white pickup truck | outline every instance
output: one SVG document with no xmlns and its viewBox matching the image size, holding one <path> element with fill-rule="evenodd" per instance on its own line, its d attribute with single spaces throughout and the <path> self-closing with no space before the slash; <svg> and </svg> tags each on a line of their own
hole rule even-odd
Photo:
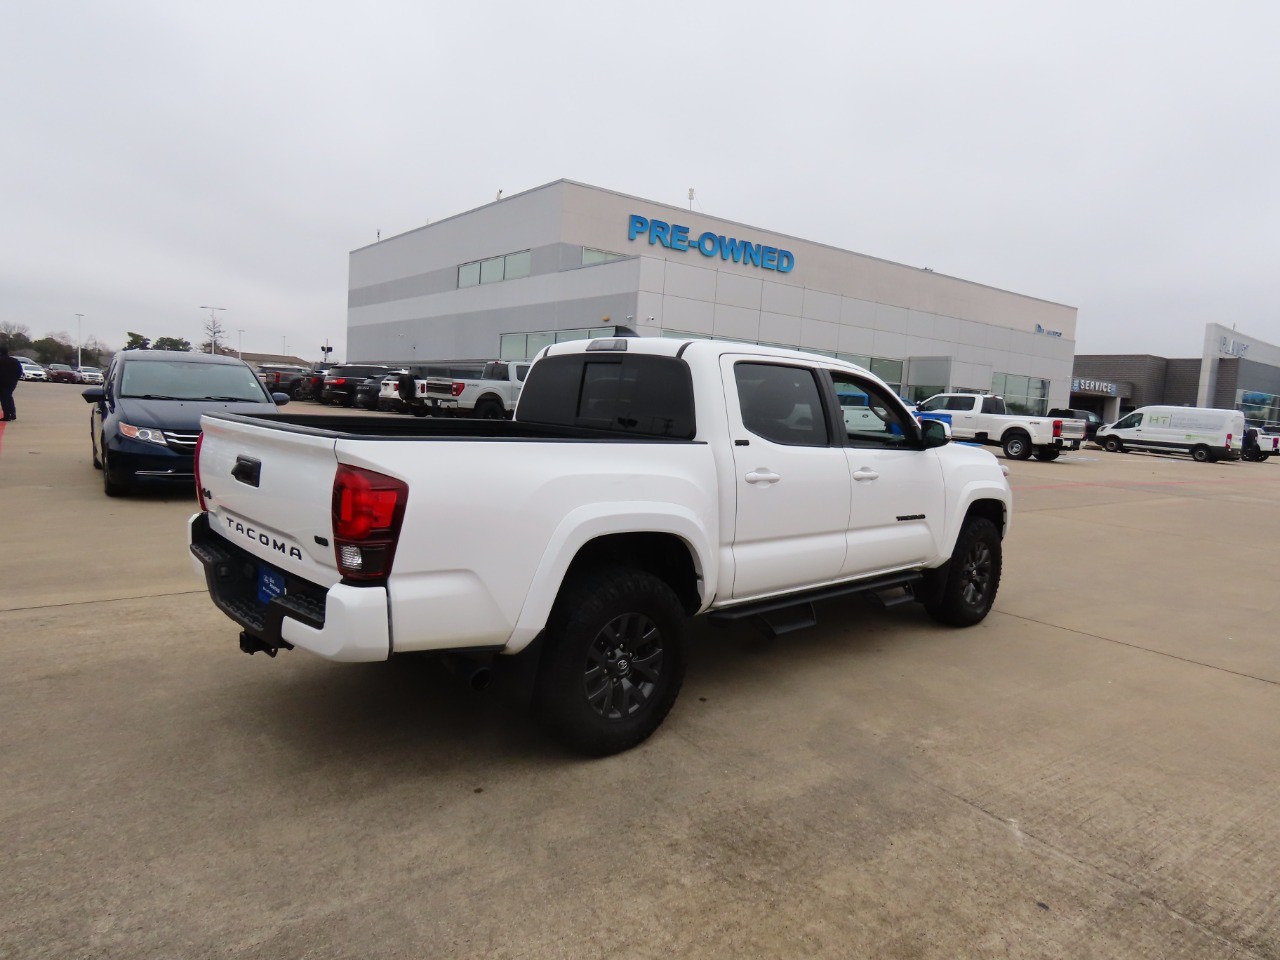
<svg viewBox="0 0 1280 960">
<path fill-rule="evenodd" d="M 515 407 L 530 366 L 527 362 L 492 361 L 483 364 L 473 377 L 458 373 L 423 376 L 403 375 L 398 382 L 383 383 L 382 398 L 391 401 L 398 398 L 415 416 L 451 414 L 486 419 L 499 419 L 510 416 Z"/>
<path fill-rule="evenodd" d="M 686 618 L 703 613 L 719 624 L 745 619 L 772 636 L 815 623 L 814 602 L 860 592 L 890 605 L 915 599 L 939 622 L 965 627 L 986 617 L 998 589 L 1012 497 L 1003 469 L 987 451 L 950 443 L 942 423 L 919 424 L 884 383 L 853 364 L 794 351 L 714 341 L 612 338 L 545 347 L 532 367 L 514 421 L 289 415 L 205 415 L 196 468 L 201 509 L 189 523 L 190 552 L 215 604 L 239 625 L 241 650 L 270 654 L 297 646 L 336 661 L 379 661 L 407 651 L 438 651 L 474 659 L 479 671 L 498 654 L 535 657 L 534 708 L 553 733 L 581 752 L 599 755 L 627 749 L 653 733 L 670 709 L 684 679 Z M 868 415 L 848 427 L 837 394 L 862 396 Z"/>
<path fill-rule="evenodd" d="M 1063 449 L 1078 450 L 1086 438 L 1087 424 L 1084 420 L 1009 414 L 1004 399 L 998 396 L 970 393 L 937 394 L 921 402 L 916 410 L 920 420 L 935 419 L 948 423 L 954 438 L 1002 447 L 1006 458 L 1025 461 L 1033 455 L 1040 461 L 1056 460 Z"/>
</svg>

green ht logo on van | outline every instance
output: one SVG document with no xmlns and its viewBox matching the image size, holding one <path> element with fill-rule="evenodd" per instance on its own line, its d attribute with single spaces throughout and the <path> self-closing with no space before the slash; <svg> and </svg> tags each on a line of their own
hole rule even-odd
<svg viewBox="0 0 1280 960">
<path fill-rule="evenodd" d="M 628 240 L 633 241 L 646 234 L 650 245 L 660 244 L 668 249 L 685 251 L 694 250 L 709 258 L 719 255 L 722 260 L 746 264 L 781 273 L 788 273 L 794 268 L 795 260 L 794 254 L 787 250 L 727 237 L 708 231 L 691 240 L 689 227 L 631 214 L 629 218 Z"/>
</svg>

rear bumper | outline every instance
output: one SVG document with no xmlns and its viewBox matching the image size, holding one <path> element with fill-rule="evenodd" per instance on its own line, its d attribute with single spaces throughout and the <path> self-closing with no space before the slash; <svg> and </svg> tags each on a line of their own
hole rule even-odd
<svg viewBox="0 0 1280 960">
<path fill-rule="evenodd" d="M 246 633 L 273 648 L 294 645 L 333 661 L 352 662 L 388 660 L 391 650 L 386 587 L 379 586 L 352 586 L 340 583 L 326 589 L 273 567 L 210 530 L 207 514 L 197 513 L 189 520 L 189 546 L 194 570 L 203 577 L 214 604 Z M 265 602 L 258 595 L 258 574 L 264 566 L 284 575 L 286 592 Z"/>
</svg>

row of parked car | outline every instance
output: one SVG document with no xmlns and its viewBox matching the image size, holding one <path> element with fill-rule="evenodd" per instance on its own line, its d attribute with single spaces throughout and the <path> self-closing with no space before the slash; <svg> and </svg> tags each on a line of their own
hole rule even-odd
<svg viewBox="0 0 1280 960">
<path fill-rule="evenodd" d="M 90 384 L 102 384 L 103 374 L 100 368 L 91 366 L 79 366 L 75 367 L 65 364 L 54 363 L 46 366 L 26 357 L 15 356 L 22 368 L 22 379 L 26 381 Z"/>
<path fill-rule="evenodd" d="M 329 367 L 318 365 L 310 368 L 283 364 L 263 364 L 258 367 L 258 377 L 270 391 L 288 394 L 293 400 L 310 400 L 325 404 L 407 413 L 418 415 L 449 413 L 493 419 L 510 417 L 530 364 L 501 361 L 464 362 L 413 364 L 399 367 L 377 364 L 341 364 Z"/>
</svg>

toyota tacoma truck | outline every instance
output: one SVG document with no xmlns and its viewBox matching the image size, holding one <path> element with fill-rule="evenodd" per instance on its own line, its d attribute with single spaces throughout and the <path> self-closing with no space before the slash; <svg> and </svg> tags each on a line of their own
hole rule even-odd
<svg viewBox="0 0 1280 960">
<path fill-rule="evenodd" d="M 212 414 L 204 418 L 196 466 L 200 510 L 189 522 L 190 554 L 216 606 L 239 625 L 241 650 L 270 654 L 298 647 L 334 661 L 378 661 L 409 652 L 436 651 L 475 662 L 523 654 L 533 659 L 533 708 L 552 733 L 580 752 L 601 756 L 630 748 L 651 735 L 671 709 L 684 679 L 687 618 L 703 614 L 719 625 L 745 621 L 774 636 L 815 623 L 815 603 L 847 594 L 868 594 L 889 606 L 916 600 L 939 622 L 964 627 L 984 620 L 997 593 L 1012 496 L 1002 466 L 985 450 L 950 443 L 943 423 L 919 424 L 884 383 L 859 366 L 795 351 L 713 341 L 636 338 L 570 342 L 544 348 L 534 362 L 513 420 Z M 849 419 L 839 397 L 860 395 L 867 415 Z"/>
<path fill-rule="evenodd" d="M 1087 425 L 1085 421 L 1071 418 L 1027 416 L 1009 413 L 1003 397 L 974 393 L 937 394 L 918 404 L 917 415 L 922 420 L 931 419 L 940 420 L 949 424 L 953 438 L 1002 447 L 1006 457 L 1015 460 L 1027 460 L 1033 455 L 1040 461 L 1056 460 L 1063 449 L 1078 450 L 1086 437 Z"/>
</svg>

